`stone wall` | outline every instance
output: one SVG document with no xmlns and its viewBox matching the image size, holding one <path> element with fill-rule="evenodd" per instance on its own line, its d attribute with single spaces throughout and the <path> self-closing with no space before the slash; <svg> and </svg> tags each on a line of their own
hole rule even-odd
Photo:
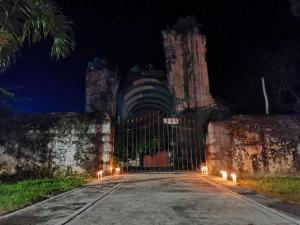
<svg viewBox="0 0 300 225">
<path fill-rule="evenodd" d="M 207 143 L 207 149 L 206 156 L 209 167 L 209 171 L 214 174 L 218 174 L 220 170 L 226 170 L 229 172 L 233 171 L 242 174 L 300 174 L 300 116 L 271 116 L 265 117 L 243 116 L 236 116 L 229 120 L 210 122 L 208 126 Z"/>
<path fill-rule="evenodd" d="M 118 70 L 116 69 L 102 68 L 102 69 L 87 71 L 86 78 L 86 112 L 93 112 L 104 111 L 108 113 L 109 115 L 114 117 L 116 112 L 116 100 L 117 92 L 119 87 L 119 83 Z"/>
<path fill-rule="evenodd" d="M 0 118 L 0 178 L 16 178 L 32 176 L 50 176 L 60 173 L 93 173 L 102 165 L 110 161 L 110 157 L 112 153 L 112 140 L 111 123 L 109 117 L 105 113 L 55 113 L 43 115 L 36 115 L 16 116 Z"/>
<path fill-rule="evenodd" d="M 187 33 L 179 33 L 174 30 L 170 29 L 162 32 L 168 75 L 168 82 L 173 92 L 176 99 L 176 109 L 180 112 L 189 109 L 195 109 L 209 106 L 215 102 L 210 93 L 208 71 L 206 59 L 206 36 L 200 33 L 198 28 L 195 27 Z"/>
</svg>

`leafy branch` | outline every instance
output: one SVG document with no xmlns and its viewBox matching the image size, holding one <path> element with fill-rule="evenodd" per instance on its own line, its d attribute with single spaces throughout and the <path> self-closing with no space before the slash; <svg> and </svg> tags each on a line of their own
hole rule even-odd
<svg viewBox="0 0 300 225">
<path fill-rule="evenodd" d="M 11 63 L 15 62 L 20 53 L 20 49 L 24 44 L 26 40 L 29 45 L 40 41 L 41 39 L 49 37 L 53 40 L 50 56 L 56 59 L 68 56 L 74 49 L 74 34 L 72 28 L 73 23 L 70 18 L 64 15 L 59 7 L 51 0 L 2 0 L 0 3 L 0 71 L 4 72 Z"/>
</svg>

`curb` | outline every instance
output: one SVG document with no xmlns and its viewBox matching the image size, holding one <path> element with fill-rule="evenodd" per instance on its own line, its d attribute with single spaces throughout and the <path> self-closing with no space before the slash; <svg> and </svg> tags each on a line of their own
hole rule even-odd
<svg viewBox="0 0 300 225">
<path fill-rule="evenodd" d="M 119 188 L 125 181 L 126 179 L 125 177 L 123 180 L 118 183 L 110 189 L 106 191 L 106 192 L 99 196 L 93 201 L 89 203 L 88 203 L 84 206 L 71 214 L 61 221 L 55 224 L 56 225 L 64 225 L 73 220 L 73 219 L 86 211 L 94 205 L 103 199 L 108 195 Z"/>
<path fill-rule="evenodd" d="M 300 225 L 300 221 L 299 220 L 287 215 L 282 213 L 278 211 L 263 205 L 251 199 L 241 195 L 222 186 L 210 180 L 203 177 L 200 177 L 201 180 L 214 186 L 221 190 L 228 192 L 232 195 L 233 195 L 243 200 L 256 208 L 261 210 L 262 208 L 266 213 L 266 211 L 269 213 L 274 214 L 286 220 L 291 223 L 298 225 Z"/>
<path fill-rule="evenodd" d="M 0 216 L 0 219 L 4 219 L 8 217 L 13 216 L 17 214 L 21 213 L 26 210 L 30 210 L 32 208 L 40 205 L 48 201 L 49 201 L 53 200 L 62 196 L 73 192 L 83 188 L 90 185 L 95 185 L 90 183 L 92 182 L 88 183 L 87 183 L 81 186 L 76 188 L 59 194 L 49 198 L 47 198 L 43 200 L 33 204 L 17 210 Z M 101 183 L 104 181 L 106 180 L 102 180 Z"/>
</svg>

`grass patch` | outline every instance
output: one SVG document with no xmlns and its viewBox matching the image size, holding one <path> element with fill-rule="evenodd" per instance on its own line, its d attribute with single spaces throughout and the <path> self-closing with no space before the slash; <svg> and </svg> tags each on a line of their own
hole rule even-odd
<svg viewBox="0 0 300 225">
<path fill-rule="evenodd" d="M 33 179 L 21 181 L 14 183 L 4 184 L 0 184 L 0 214 L 2 214 L 13 211 L 20 208 L 27 206 L 50 197 L 59 193 L 67 191 L 79 186 L 85 183 L 84 178 L 78 177 L 58 177 L 56 178 L 51 178 Z"/>
<path fill-rule="evenodd" d="M 273 176 L 275 177 L 269 176 L 271 177 L 258 177 L 242 178 L 238 181 L 241 186 L 245 186 L 250 187 L 254 189 L 258 192 L 261 193 L 287 201 L 296 203 L 300 203 L 300 178 L 298 177 L 293 177 Z"/>
</svg>

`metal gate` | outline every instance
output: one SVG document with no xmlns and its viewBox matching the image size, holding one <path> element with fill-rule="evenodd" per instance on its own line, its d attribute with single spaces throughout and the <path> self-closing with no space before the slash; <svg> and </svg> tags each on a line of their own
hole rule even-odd
<svg viewBox="0 0 300 225">
<path fill-rule="evenodd" d="M 200 165 L 205 159 L 203 144 L 203 135 L 202 126 L 197 120 L 184 116 L 169 116 L 160 112 L 154 112 L 143 116 L 132 117 L 124 121 L 118 122 L 115 132 L 115 144 L 113 161 L 115 165 L 121 168 L 124 172 L 155 171 L 170 171 L 193 170 L 198 170 Z"/>
</svg>

